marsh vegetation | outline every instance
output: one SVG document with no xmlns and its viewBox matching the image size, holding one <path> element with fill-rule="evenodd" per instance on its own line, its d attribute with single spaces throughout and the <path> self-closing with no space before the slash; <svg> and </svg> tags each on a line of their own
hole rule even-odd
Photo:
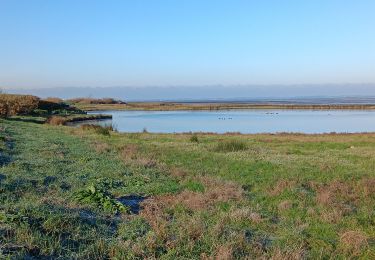
<svg viewBox="0 0 375 260">
<path fill-rule="evenodd" d="M 41 99 L 35 96 L 29 95 L 23 95 L 1 94 L 0 92 L 0 118 L 6 118 L 16 120 L 26 120 L 40 123 L 44 123 L 46 122 L 53 125 L 64 125 L 68 123 L 89 120 L 93 120 L 108 119 L 113 118 L 109 115 L 89 115 L 84 111 L 77 108 L 58 98 L 51 98 Z"/>
</svg>

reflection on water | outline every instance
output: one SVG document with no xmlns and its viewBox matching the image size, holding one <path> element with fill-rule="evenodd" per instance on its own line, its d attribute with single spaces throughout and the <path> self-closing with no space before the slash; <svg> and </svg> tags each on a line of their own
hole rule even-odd
<svg viewBox="0 0 375 260">
<path fill-rule="evenodd" d="M 114 118 L 111 120 L 95 121 L 100 125 L 113 124 L 121 132 L 140 132 L 146 129 L 150 132 L 168 133 L 193 132 L 208 132 L 223 133 L 227 132 L 258 133 L 292 132 L 311 133 L 346 132 L 352 133 L 357 132 L 375 132 L 375 111 L 346 110 L 236 110 L 228 111 L 100 111 L 92 113 L 111 114 Z"/>
</svg>

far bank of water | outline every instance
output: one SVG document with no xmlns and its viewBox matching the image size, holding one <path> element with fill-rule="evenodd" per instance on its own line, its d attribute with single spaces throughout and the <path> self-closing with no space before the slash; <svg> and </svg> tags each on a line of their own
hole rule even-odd
<svg viewBox="0 0 375 260">
<path fill-rule="evenodd" d="M 252 133 L 276 133 L 280 132 L 311 133 L 328 133 L 332 132 L 343 133 L 375 132 L 375 111 L 357 110 L 231 110 L 229 111 L 102 111 L 90 112 L 90 114 L 107 114 L 112 115 L 112 120 L 93 121 L 78 123 L 82 124 L 94 123 L 99 124 L 113 124 L 119 132 L 141 132 L 145 130 L 149 132 L 162 133 L 203 132 L 224 133 L 229 132 Z"/>
</svg>

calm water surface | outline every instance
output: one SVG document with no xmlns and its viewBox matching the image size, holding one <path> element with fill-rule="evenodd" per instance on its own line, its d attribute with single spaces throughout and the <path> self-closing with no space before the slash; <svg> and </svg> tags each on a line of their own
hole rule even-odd
<svg viewBox="0 0 375 260">
<path fill-rule="evenodd" d="M 97 122 L 99 124 L 112 124 L 121 132 L 140 132 L 146 129 L 150 132 L 163 133 L 202 132 L 208 132 L 223 133 L 227 132 L 258 133 L 294 132 L 309 133 L 321 133 L 338 132 L 342 133 L 369 132 L 375 132 L 375 111 L 370 111 L 352 110 L 348 111 L 338 110 L 276 110 L 231 110 L 227 111 L 102 111 L 90 112 L 93 114 L 111 114 L 114 119 Z"/>
</svg>

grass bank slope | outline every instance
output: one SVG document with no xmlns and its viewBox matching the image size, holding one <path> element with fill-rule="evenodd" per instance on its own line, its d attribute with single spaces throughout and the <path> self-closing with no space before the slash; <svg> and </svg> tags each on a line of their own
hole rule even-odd
<svg viewBox="0 0 375 260">
<path fill-rule="evenodd" d="M 136 134 L 102 133 L 93 127 L 75 128 L 0 120 L 0 255 L 7 257 L 118 258 L 210 259 L 267 258 L 279 259 L 354 258 L 370 259 L 375 257 L 375 134 L 335 135 L 236 135 L 182 134 L 178 135 L 142 133 Z"/>
</svg>

